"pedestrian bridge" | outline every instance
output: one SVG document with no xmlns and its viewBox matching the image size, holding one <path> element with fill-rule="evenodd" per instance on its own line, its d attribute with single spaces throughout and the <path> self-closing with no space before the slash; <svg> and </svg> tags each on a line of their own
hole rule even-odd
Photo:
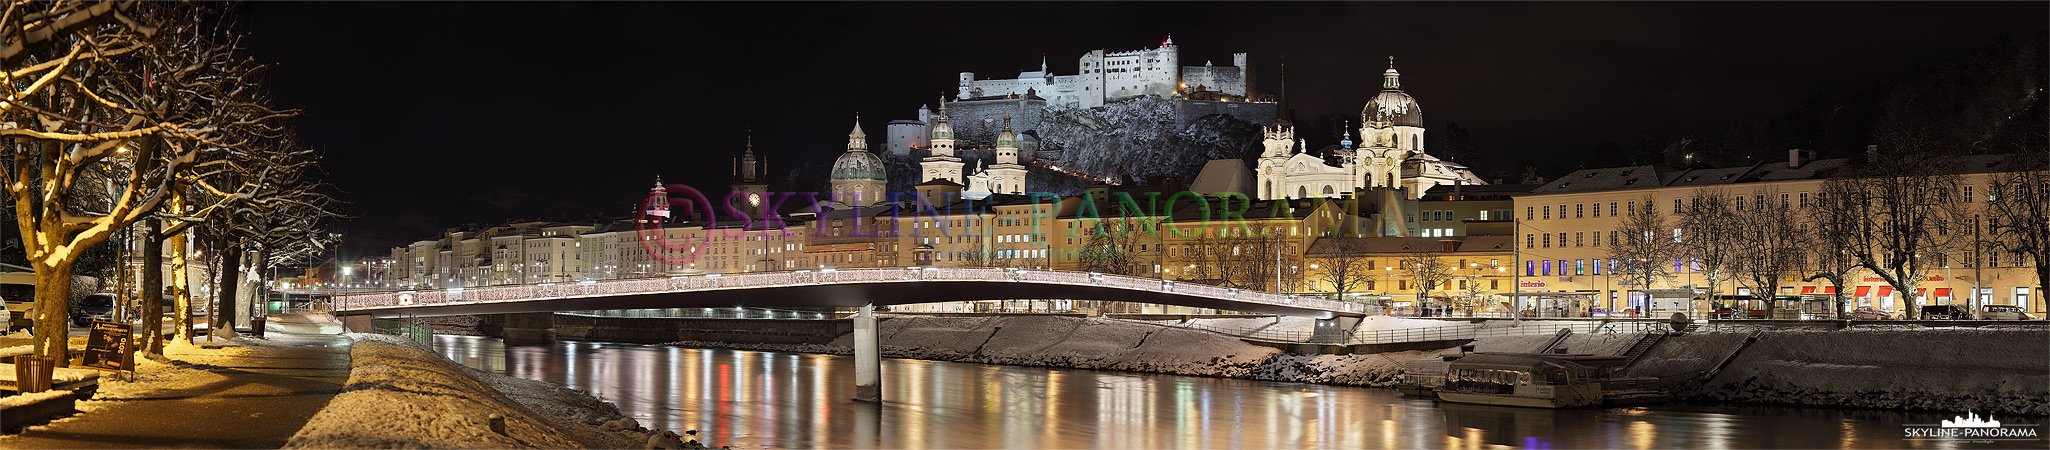
<svg viewBox="0 0 2050 450">
<path fill-rule="evenodd" d="M 1362 305 L 1322 299 L 1119 275 L 1085 272 L 991 268 L 911 268 L 832 270 L 703 275 L 597 281 L 564 284 L 513 285 L 370 293 L 335 293 L 332 308 L 338 316 L 371 316 L 376 318 L 619 309 L 747 307 L 853 307 L 955 301 L 1030 299 L 1060 299 L 1140 302 L 1262 313 L 1326 318 L 1363 315 Z"/>
</svg>

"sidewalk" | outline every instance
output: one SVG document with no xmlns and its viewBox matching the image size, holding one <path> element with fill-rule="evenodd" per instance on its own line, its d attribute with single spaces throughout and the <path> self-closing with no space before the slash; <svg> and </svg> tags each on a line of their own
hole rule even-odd
<svg viewBox="0 0 2050 450">
<path fill-rule="evenodd" d="M 141 362 L 138 383 L 118 382 L 103 378 L 101 390 L 92 400 L 77 403 L 82 413 L 0 438 L 0 448 L 279 448 L 336 394 L 348 377 L 350 338 L 339 336 L 340 326 L 322 316 L 270 315 L 267 339 L 237 338 L 232 342 L 218 338 L 211 345 L 202 337 L 193 346 L 167 345 L 168 362 Z M 226 345 L 217 349 L 201 348 L 212 345 Z"/>
</svg>

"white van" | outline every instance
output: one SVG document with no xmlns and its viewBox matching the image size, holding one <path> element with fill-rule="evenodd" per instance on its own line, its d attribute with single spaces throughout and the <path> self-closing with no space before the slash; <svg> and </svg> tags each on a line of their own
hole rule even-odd
<svg viewBox="0 0 2050 450">
<path fill-rule="evenodd" d="M 0 272 L 0 300 L 4 300 L 6 311 L 6 328 L 8 332 L 20 329 L 30 329 L 33 325 L 33 314 L 35 307 L 35 274 L 31 272 Z"/>
</svg>

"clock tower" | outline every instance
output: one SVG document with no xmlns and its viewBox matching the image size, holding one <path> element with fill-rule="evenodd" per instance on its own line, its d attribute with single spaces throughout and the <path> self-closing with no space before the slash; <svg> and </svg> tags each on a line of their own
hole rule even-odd
<svg viewBox="0 0 2050 450">
<path fill-rule="evenodd" d="M 760 159 L 752 152 L 751 131 L 750 132 L 744 154 L 735 160 L 732 191 L 743 193 L 734 206 L 757 221 L 761 221 L 763 204 L 768 201 L 767 184 L 763 176 L 765 169 L 765 159 Z"/>
</svg>

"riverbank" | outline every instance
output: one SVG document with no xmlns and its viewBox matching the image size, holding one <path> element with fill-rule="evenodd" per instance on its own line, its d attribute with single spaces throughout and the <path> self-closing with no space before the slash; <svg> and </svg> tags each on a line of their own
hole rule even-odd
<svg viewBox="0 0 2050 450">
<path fill-rule="evenodd" d="M 341 393 L 294 435 L 283 448 L 681 448 L 682 443 L 675 432 L 647 429 L 621 413 L 616 406 L 580 392 L 549 383 L 487 373 L 451 362 L 426 346 L 407 339 L 383 335 L 352 333 L 345 335 L 355 340 L 350 353 L 352 369 Z"/>
<path fill-rule="evenodd" d="M 1705 402 L 1957 412 L 1966 410 L 2005 414 L 2050 415 L 2050 329 L 1912 328 L 1888 327 L 1867 329 L 1769 331 L 1748 347 L 1742 345 L 1749 333 L 1696 333 L 1670 337 L 1644 354 L 1627 375 L 1656 376 L 1674 383 L 1677 398 Z M 1152 322 L 1045 316 L 932 317 L 896 316 L 879 321 L 883 357 L 995 364 L 1141 372 L 1386 388 L 1396 382 L 1403 369 L 1443 366 L 1438 356 L 1458 349 L 1343 355 L 1300 355 L 1246 343 L 1230 336 Z M 827 344 L 767 344 L 697 341 L 670 342 L 663 345 L 851 355 L 852 338 L 849 334 Z M 1577 353 L 1620 356 L 1639 340 L 1639 334 L 1573 335 L 1559 345 Z M 1475 342 L 1476 351 L 1535 352 L 1551 340 L 1549 335 L 1485 338 Z M 1698 379 L 1733 351 L 1738 356 L 1711 379 Z"/>
</svg>

